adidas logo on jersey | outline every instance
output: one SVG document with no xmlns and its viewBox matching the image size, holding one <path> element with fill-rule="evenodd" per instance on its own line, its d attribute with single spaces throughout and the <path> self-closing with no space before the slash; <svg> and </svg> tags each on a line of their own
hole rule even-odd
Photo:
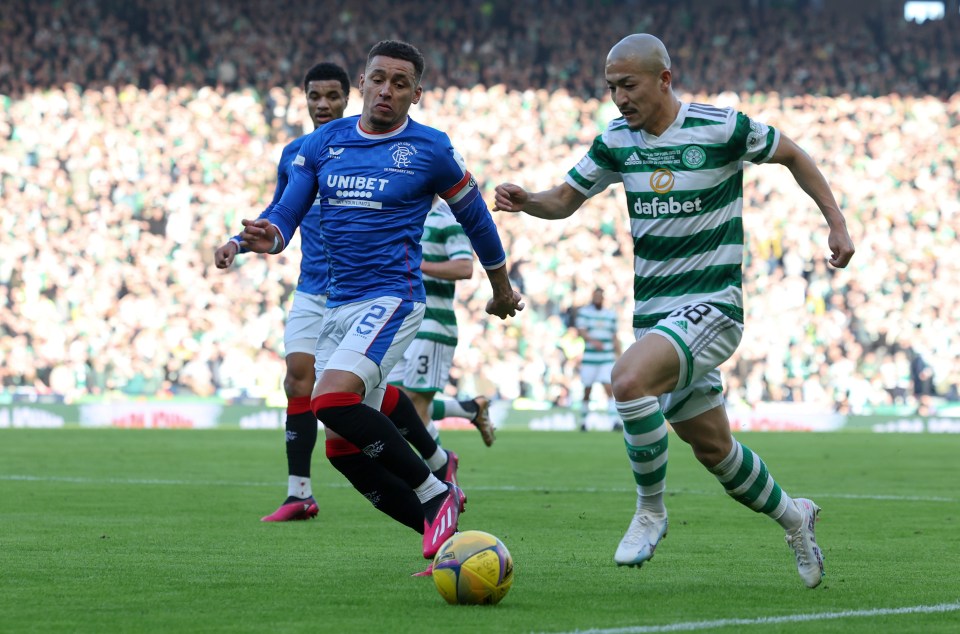
<svg viewBox="0 0 960 634">
<path fill-rule="evenodd" d="M 688 325 L 686 321 L 676 321 L 672 324 L 679 326 L 685 333 L 688 332 Z"/>
<path fill-rule="evenodd" d="M 628 159 L 624 163 L 625 166 L 631 166 L 638 165 L 642 164 L 642 163 L 637 153 L 634 151 Z"/>
</svg>

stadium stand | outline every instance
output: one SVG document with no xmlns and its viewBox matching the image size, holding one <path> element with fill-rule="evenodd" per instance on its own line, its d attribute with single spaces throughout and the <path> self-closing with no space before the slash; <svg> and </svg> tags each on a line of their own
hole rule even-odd
<svg viewBox="0 0 960 634">
<path fill-rule="evenodd" d="M 282 396 L 282 319 L 300 264 L 296 244 L 279 257 L 240 256 L 238 267 L 225 274 L 211 263 L 214 248 L 269 201 L 279 152 L 308 122 L 295 70 L 328 58 L 359 74 L 368 47 L 380 38 L 400 37 L 418 44 L 428 57 L 425 98 L 411 115 L 448 131 L 488 190 L 503 180 L 545 187 L 572 165 L 615 111 L 606 97 L 601 65 L 608 46 L 630 31 L 657 32 L 673 50 L 679 91 L 684 98 L 734 106 L 785 130 L 820 161 L 846 213 L 858 251 L 849 269 L 827 268 L 821 216 L 786 175 L 773 168 L 747 171 L 745 194 L 747 330 L 742 346 L 725 367 L 730 404 L 749 408 L 763 401 L 793 401 L 842 412 L 863 413 L 896 406 L 929 414 L 941 403 L 960 401 L 960 246 L 960 174 L 960 13 L 955 0 L 947 3 L 947 18 L 915 24 L 903 20 L 902 2 L 773 2 L 746 0 L 721 3 L 560 0 L 409 2 L 397 22 L 381 23 L 388 0 L 328 2 L 314 20 L 259 0 L 220 3 L 125 1 L 11 1 L 0 18 L 0 379 L 4 396 L 47 394 L 73 401 L 91 396 Z M 461 391 L 568 404 L 578 398 L 577 360 L 581 346 L 571 328 L 571 314 L 603 279 L 609 303 L 630 309 L 629 241 L 620 193 L 611 189 L 567 221 L 548 223 L 498 215 L 516 281 L 529 305 L 522 318 L 502 324 L 483 315 L 486 294 L 479 278 L 461 285 L 461 341 L 453 377 Z"/>
</svg>

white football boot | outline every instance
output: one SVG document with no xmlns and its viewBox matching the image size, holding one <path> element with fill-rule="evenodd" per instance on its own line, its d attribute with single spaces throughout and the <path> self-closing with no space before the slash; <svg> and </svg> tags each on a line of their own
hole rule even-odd
<svg viewBox="0 0 960 634">
<path fill-rule="evenodd" d="M 822 553 L 815 539 L 815 524 L 819 518 L 820 507 L 810 500 L 802 498 L 795 498 L 794 502 L 801 514 L 802 520 L 800 528 L 793 532 L 787 532 L 785 538 L 787 543 L 795 553 L 798 571 L 806 586 L 813 589 L 820 584 L 824 573 Z"/>
<path fill-rule="evenodd" d="M 662 538 L 666 536 L 668 525 L 666 513 L 656 514 L 638 509 L 634 516 L 626 533 L 619 544 L 614 557 L 615 563 L 619 566 L 638 567 L 653 557 L 655 549 Z"/>
</svg>

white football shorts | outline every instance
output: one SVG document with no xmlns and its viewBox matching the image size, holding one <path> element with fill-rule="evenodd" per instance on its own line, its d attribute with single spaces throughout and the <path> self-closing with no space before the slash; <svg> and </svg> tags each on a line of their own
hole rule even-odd
<svg viewBox="0 0 960 634">
<path fill-rule="evenodd" d="M 293 299 L 286 322 L 284 332 L 284 346 L 285 356 L 294 353 L 304 353 L 313 356 L 316 350 L 318 339 L 326 312 L 326 295 L 312 295 L 295 290 Z"/>
<path fill-rule="evenodd" d="M 352 372 L 363 381 L 365 388 L 364 403 L 379 411 L 387 383 L 386 379 L 390 371 L 400 360 L 419 329 L 425 310 L 425 304 L 392 297 L 381 297 L 329 308 L 317 340 L 315 356 L 315 371 L 318 379 L 326 368 Z"/>
<path fill-rule="evenodd" d="M 732 355 L 739 345 L 743 332 L 743 325 L 727 316 L 714 306 L 701 303 L 685 306 L 671 313 L 651 328 L 635 329 L 636 340 L 647 334 L 655 334 L 663 337 L 672 343 L 680 358 L 680 377 L 676 389 L 661 396 L 660 405 L 666 419 L 672 423 L 682 422 L 718 406 L 724 402 L 721 377 L 718 367 Z"/>
<path fill-rule="evenodd" d="M 614 364 L 612 361 L 607 363 L 593 363 L 591 364 L 581 363 L 580 370 L 580 379 L 584 388 L 591 387 L 597 383 L 604 385 L 610 385 L 612 369 Z"/>
<path fill-rule="evenodd" d="M 406 389 L 413 392 L 441 392 L 449 381 L 449 374 L 453 362 L 455 347 L 425 339 L 414 339 L 407 349 L 401 361 L 395 365 L 388 378 L 388 384 L 401 385 Z"/>
</svg>

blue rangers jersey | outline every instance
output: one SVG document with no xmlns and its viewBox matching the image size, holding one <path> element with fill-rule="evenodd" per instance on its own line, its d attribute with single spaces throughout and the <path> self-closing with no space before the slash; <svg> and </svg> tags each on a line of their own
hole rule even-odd
<svg viewBox="0 0 960 634">
<path fill-rule="evenodd" d="M 300 225 L 301 237 L 301 264 L 297 290 L 312 295 L 322 295 L 326 293 L 328 281 L 327 264 L 323 249 L 319 221 L 319 205 L 313 204 Z M 291 165 L 308 135 L 304 135 L 288 143 L 283 149 L 277 169 L 277 185 L 271 202 L 258 218 L 267 218 L 270 212 L 280 199 L 288 181 L 288 173 Z M 239 244 L 241 236 L 237 235 L 232 239 Z M 243 254 L 247 250 L 241 247 L 239 252 Z"/>
<path fill-rule="evenodd" d="M 323 248 L 327 258 L 329 278 L 327 290 L 328 307 L 384 296 L 426 302 L 420 267 L 422 254 L 420 242 L 426 217 L 435 194 L 446 200 L 485 268 L 494 269 L 506 262 L 502 244 L 491 216 L 475 182 L 445 133 L 407 118 L 404 123 L 389 132 L 377 134 L 363 131 L 357 115 L 328 123 L 306 137 L 288 173 L 289 183 L 267 217 L 279 230 L 285 246 L 310 209 L 315 199 L 319 201 Z"/>
</svg>

